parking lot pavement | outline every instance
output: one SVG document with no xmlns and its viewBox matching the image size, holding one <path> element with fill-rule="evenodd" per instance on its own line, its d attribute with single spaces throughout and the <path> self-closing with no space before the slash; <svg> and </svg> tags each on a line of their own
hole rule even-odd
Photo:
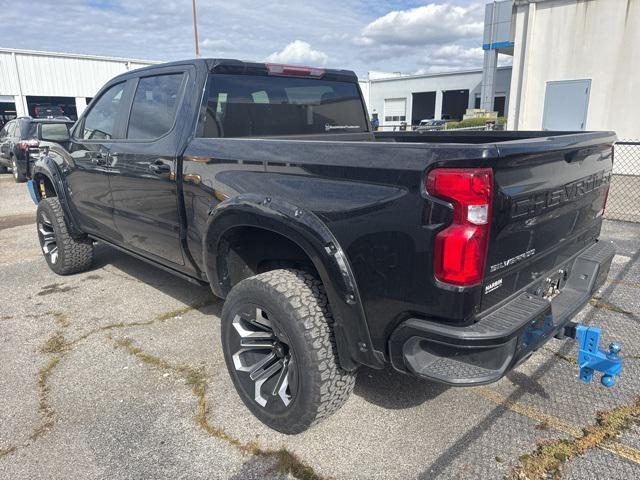
<svg viewBox="0 0 640 480">
<path fill-rule="evenodd" d="M 219 316 L 221 305 L 204 286 L 200 288 L 105 246 L 99 246 L 92 271 L 63 278 L 51 273 L 40 253 L 33 220 L 34 209 L 24 187 L 5 180 L 0 176 L 0 286 L 3 298 L 0 308 L 0 463 L 0 478 L 293 478 L 382 479 L 433 478 L 501 478 L 521 472 L 530 473 L 532 464 L 557 466 L 566 478 L 640 478 L 640 429 L 628 421 L 638 414 L 640 393 L 640 225 L 606 222 L 603 236 L 615 242 L 618 250 L 609 279 L 598 298 L 580 313 L 580 320 L 604 327 L 605 339 L 621 341 L 626 359 L 625 374 L 613 390 L 577 382 L 574 342 L 552 341 L 499 383 L 471 389 L 457 389 L 417 380 L 389 370 L 360 369 L 353 397 L 337 414 L 301 435 L 286 436 L 270 431 L 249 414 L 232 387 L 220 349 Z"/>
</svg>

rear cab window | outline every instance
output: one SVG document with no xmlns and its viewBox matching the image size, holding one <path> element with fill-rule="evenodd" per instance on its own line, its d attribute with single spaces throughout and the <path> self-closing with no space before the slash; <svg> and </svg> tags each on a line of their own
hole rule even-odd
<svg viewBox="0 0 640 480">
<path fill-rule="evenodd" d="M 210 74 L 207 88 L 206 103 L 206 113 L 200 120 L 199 137 L 222 138 L 285 136 L 368 132 L 368 124 L 357 84 L 353 82 L 308 78 L 256 75 Z"/>
</svg>

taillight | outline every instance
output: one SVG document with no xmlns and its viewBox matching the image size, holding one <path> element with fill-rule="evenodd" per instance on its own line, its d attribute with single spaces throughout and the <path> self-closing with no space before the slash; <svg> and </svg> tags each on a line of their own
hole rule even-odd
<svg viewBox="0 0 640 480">
<path fill-rule="evenodd" d="M 468 169 L 464 168 L 439 168 L 429 172 L 426 182 L 426 189 L 430 195 L 451 202 L 454 212 L 452 224 L 437 234 L 435 241 L 434 264 L 434 272 L 437 279 L 446 283 L 462 286 L 467 286 L 479 283 L 484 275 L 490 230 L 492 203 L 493 175 L 491 168 Z"/>
<path fill-rule="evenodd" d="M 24 152 L 28 151 L 30 147 L 38 147 L 40 143 L 36 140 L 30 140 L 28 141 L 22 141 L 17 144 L 19 149 Z"/>
</svg>

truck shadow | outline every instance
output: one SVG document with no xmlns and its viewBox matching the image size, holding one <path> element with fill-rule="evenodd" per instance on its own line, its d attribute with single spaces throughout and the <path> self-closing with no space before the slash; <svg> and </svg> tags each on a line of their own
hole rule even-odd
<svg viewBox="0 0 640 480">
<path fill-rule="evenodd" d="M 103 244 L 97 244 L 92 272 L 92 280 L 99 280 L 100 270 L 122 277 L 124 281 L 136 281 L 152 287 L 188 306 L 193 306 L 203 314 L 220 316 L 223 301 L 215 297 L 208 286 L 198 286 L 108 246 Z M 390 367 L 380 370 L 363 367 L 358 372 L 354 393 L 368 402 L 386 409 L 404 409 L 413 407 L 435 398 L 450 387 L 442 384 L 420 380 L 401 373 Z"/>
<path fill-rule="evenodd" d="M 154 266 L 108 246 L 98 243 L 96 247 L 92 271 L 96 276 L 102 270 L 131 281 L 136 281 L 152 287 L 188 306 L 194 306 L 200 313 L 219 315 L 222 307 L 222 300 L 215 297 L 209 287 L 196 285 Z"/>
<path fill-rule="evenodd" d="M 403 374 L 390 367 L 378 370 L 365 367 L 361 367 L 357 376 L 354 394 L 375 405 L 388 409 L 404 409 L 414 407 L 422 404 L 437 397 L 451 387 L 440 383 L 427 381 Z"/>
</svg>

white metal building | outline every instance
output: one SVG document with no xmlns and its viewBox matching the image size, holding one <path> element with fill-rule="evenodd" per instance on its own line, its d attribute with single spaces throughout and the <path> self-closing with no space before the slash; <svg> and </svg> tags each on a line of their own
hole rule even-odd
<svg viewBox="0 0 640 480">
<path fill-rule="evenodd" d="M 37 106 L 53 105 L 61 108 L 64 114 L 74 119 L 83 111 L 88 102 L 109 79 L 128 70 L 143 67 L 157 62 L 141 60 L 83 55 L 0 48 L 0 124 L 15 116 L 33 115 Z"/>
<path fill-rule="evenodd" d="M 516 129 L 554 129 L 615 130 L 621 139 L 640 140 L 640 123 L 638 119 L 640 104 L 640 0 L 515 0 L 513 7 L 514 55 L 509 116 L 509 127 Z"/>
<path fill-rule="evenodd" d="M 621 140 L 640 140 L 640 123 L 637 119 L 640 103 L 640 0 L 507 0 L 487 4 L 486 9 L 483 47 L 485 51 L 483 84 L 489 100 L 498 54 L 513 55 L 513 66 L 508 113 L 508 129 L 519 130 L 615 130 Z"/>
<path fill-rule="evenodd" d="M 369 79 L 359 82 L 371 116 L 377 115 L 381 127 L 398 126 L 403 122 L 415 125 L 421 120 L 434 118 L 439 119 L 444 118 L 461 119 L 467 108 L 480 108 L 483 70 L 470 70 L 418 75 L 381 74 L 370 72 Z M 511 67 L 498 67 L 496 71 L 494 90 L 494 108 L 502 117 L 509 108 L 509 89 L 511 78 Z"/>
</svg>

